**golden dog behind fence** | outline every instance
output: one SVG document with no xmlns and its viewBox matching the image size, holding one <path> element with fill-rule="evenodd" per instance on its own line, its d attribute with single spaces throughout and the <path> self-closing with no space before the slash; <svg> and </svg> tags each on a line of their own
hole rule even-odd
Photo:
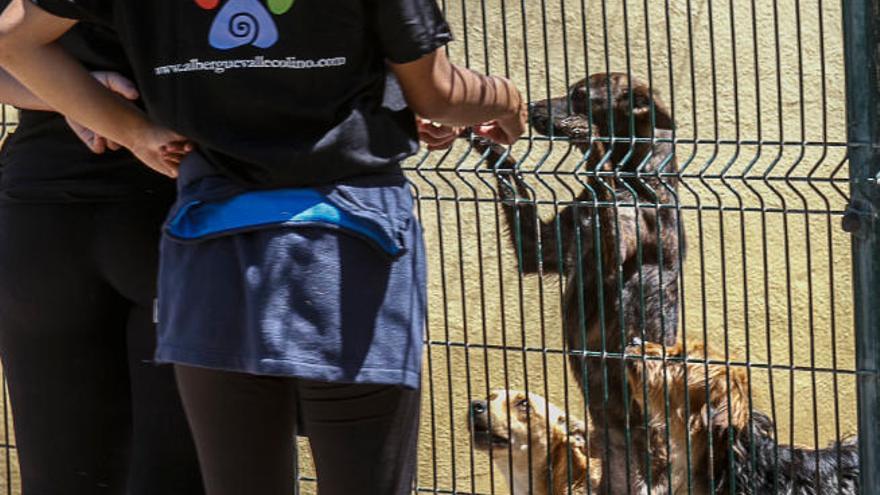
<svg viewBox="0 0 880 495">
<path fill-rule="evenodd" d="M 626 369 L 632 396 L 644 415 L 648 416 L 652 452 L 651 486 L 644 485 L 641 492 L 684 494 L 728 494 L 755 495 L 778 494 L 807 495 L 821 494 L 854 495 L 858 493 L 859 464 L 857 442 L 851 438 L 822 449 L 814 449 L 777 444 L 773 422 L 765 413 L 750 409 L 748 376 L 745 367 L 722 364 L 725 359 L 707 354 L 702 344 L 693 345 L 686 349 L 680 344 L 666 347 L 655 343 L 634 344 L 627 346 L 627 354 L 649 358 L 631 360 Z"/>
<path fill-rule="evenodd" d="M 600 460 L 588 457 L 586 441 L 586 426 L 584 422 L 571 417 L 562 409 L 538 395 L 518 391 L 496 390 L 485 400 L 471 401 L 469 425 L 475 449 L 485 451 L 490 455 L 497 473 L 502 473 L 507 479 L 513 494 L 518 495 L 534 494 L 540 495 L 586 494 L 588 483 L 594 488 L 601 474 Z"/>
</svg>

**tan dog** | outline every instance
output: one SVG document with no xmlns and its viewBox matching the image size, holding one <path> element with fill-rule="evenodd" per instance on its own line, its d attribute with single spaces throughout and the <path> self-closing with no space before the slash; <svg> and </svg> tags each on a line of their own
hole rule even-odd
<svg viewBox="0 0 880 495">
<path fill-rule="evenodd" d="M 749 408 L 749 382 L 745 368 L 716 364 L 704 365 L 706 358 L 704 347 L 698 344 L 685 349 L 679 344 L 667 347 L 653 343 L 639 344 L 627 346 L 626 354 L 647 356 L 651 359 L 630 361 L 627 374 L 633 398 L 649 419 L 653 459 L 651 493 L 696 494 L 730 494 L 745 495 L 782 494 L 803 495 L 832 494 L 855 495 L 858 491 L 859 467 L 857 445 L 853 438 L 822 449 L 814 449 L 776 444 L 772 420 L 764 413 Z M 725 362 L 722 357 L 709 354 L 708 359 L 715 362 Z M 688 490 L 688 469 L 693 490 Z"/>
<path fill-rule="evenodd" d="M 489 452 L 497 470 L 506 476 L 513 495 L 557 495 L 586 493 L 586 484 L 594 481 L 602 472 L 597 459 L 588 459 L 586 452 L 586 431 L 584 423 L 568 417 L 563 410 L 535 394 L 527 394 L 517 391 L 497 390 L 489 396 L 488 401 L 478 400 L 472 401 L 469 424 L 475 449 Z"/>
</svg>

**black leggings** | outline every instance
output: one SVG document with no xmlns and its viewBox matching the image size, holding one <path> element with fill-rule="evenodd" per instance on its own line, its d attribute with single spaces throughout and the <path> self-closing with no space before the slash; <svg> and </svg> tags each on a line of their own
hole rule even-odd
<svg viewBox="0 0 880 495">
<path fill-rule="evenodd" d="M 159 228 L 167 201 L 102 204 L 0 204 L 0 355 L 9 385 L 24 495 L 178 495 L 203 494 L 195 451 L 178 396 L 171 367 L 156 367 L 151 361 L 156 342 L 152 318 Z"/>
<path fill-rule="evenodd" d="M 294 439 L 300 422 L 309 438 L 318 476 L 318 492 L 322 495 L 403 495 L 411 492 L 415 465 L 420 396 L 418 391 L 391 386 L 334 384 L 287 378 L 259 376 L 203 369 L 177 365 L 176 369 L 181 393 L 197 444 L 207 491 L 211 495 L 290 495 L 294 493 Z"/>
</svg>

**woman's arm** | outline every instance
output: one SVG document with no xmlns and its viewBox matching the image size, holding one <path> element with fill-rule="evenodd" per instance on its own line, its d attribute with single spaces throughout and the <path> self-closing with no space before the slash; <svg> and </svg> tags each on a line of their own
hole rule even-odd
<svg viewBox="0 0 880 495">
<path fill-rule="evenodd" d="M 90 74 L 106 88 L 123 97 L 131 101 L 136 101 L 141 97 L 134 83 L 117 72 L 97 71 Z M 121 148 L 119 144 L 112 141 L 73 120 L 69 117 L 65 117 L 67 123 L 80 140 L 92 151 L 97 154 L 101 154 L 108 149 L 115 151 Z"/>
<path fill-rule="evenodd" d="M 48 105 L 30 91 L 6 71 L 0 68 L 0 104 L 5 104 L 14 106 L 21 109 L 48 111 L 52 110 Z"/>
<path fill-rule="evenodd" d="M 512 82 L 504 78 L 484 76 L 468 69 L 451 64 L 442 48 L 413 62 L 402 64 L 390 64 L 401 85 L 408 103 L 417 114 L 434 121 L 451 126 L 465 126 L 490 123 L 474 129 L 478 133 L 503 144 L 511 144 L 525 132 L 527 124 L 527 109 L 521 94 Z"/>
<path fill-rule="evenodd" d="M 55 110 L 34 94 L 6 71 L 0 68 L 0 104 L 11 105 L 21 109 L 44 111 L 51 111 Z M 114 72 L 105 72 L 93 72 L 92 76 L 107 88 L 131 101 L 139 99 L 139 94 L 133 83 L 122 75 Z M 77 137 L 92 151 L 97 154 L 101 154 L 108 149 L 113 150 L 119 149 L 119 145 L 70 119 L 66 118 L 68 124 Z"/>
<path fill-rule="evenodd" d="M 180 160 L 192 148 L 182 136 L 152 123 L 141 110 L 118 96 L 96 81 L 82 65 L 53 43 L 74 25 L 75 21 L 51 15 L 26 0 L 14 0 L 0 18 L 0 64 L 50 107 L 103 136 L 128 148 L 147 165 L 164 174 L 174 177 Z"/>
</svg>

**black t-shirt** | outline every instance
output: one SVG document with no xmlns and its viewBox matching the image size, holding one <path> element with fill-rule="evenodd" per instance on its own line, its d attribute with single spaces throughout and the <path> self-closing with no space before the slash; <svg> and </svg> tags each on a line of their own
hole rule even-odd
<svg viewBox="0 0 880 495">
<path fill-rule="evenodd" d="M 126 151 L 110 152 L 100 155 L 93 154 L 74 134 L 62 116 L 52 112 L 21 110 L 18 129 L 7 139 L 0 154 L 0 199 L 7 201 L 33 201 L 42 202 L 95 201 L 133 199 L 162 195 L 167 198 L 174 193 L 173 182 L 147 168 Z M 102 70 L 119 72 L 129 77 L 133 76 L 121 47 L 113 32 L 106 27 L 84 23 L 80 23 L 60 40 L 61 45 L 90 70 Z M 9 0 L 0 0 L 0 9 L 4 8 Z"/>
<path fill-rule="evenodd" d="M 434 0 L 32 0 L 55 15 L 78 19 L 99 19 L 115 28 L 131 61 L 146 106 L 152 118 L 194 140 L 210 163 L 224 174 L 253 187 L 305 186 L 326 183 L 351 176 L 397 170 L 400 161 L 418 151 L 413 113 L 401 105 L 388 104 L 385 59 L 399 63 L 413 61 L 450 41 L 451 34 Z"/>
</svg>

